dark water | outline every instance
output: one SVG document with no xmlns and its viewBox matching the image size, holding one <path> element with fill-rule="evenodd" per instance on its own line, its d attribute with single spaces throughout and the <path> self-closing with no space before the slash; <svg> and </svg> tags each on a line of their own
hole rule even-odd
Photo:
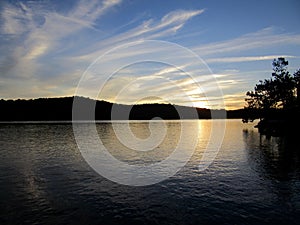
<svg viewBox="0 0 300 225">
<path fill-rule="evenodd" d="M 196 150 L 189 163 L 173 177 L 154 185 L 141 187 L 126 186 L 115 183 L 100 176 L 90 168 L 81 156 L 76 144 L 71 125 L 67 124 L 0 124 L 0 224 L 300 224 L 300 154 L 299 141 L 294 138 L 270 138 L 260 137 L 256 130 L 252 128 L 253 124 L 248 125 L 242 124 L 240 120 L 228 120 L 224 141 L 216 159 L 206 171 L 198 172 L 199 160 L 210 136 L 210 128 L 212 121 L 201 120 L 192 122 L 197 123 L 201 128 L 200 139 Z M 126 160 L 126 154 L 119 150 L 123 148 L 116 140 L 110 123 L 101 123 L 96 126 L 100 136 L 104 143 L 112 149 L 117 158 L 120 153 L 120 159 Z M 171 121 L 166 125 L 172 133 L 162 145 L 161 151 L 155 153 L 155 157 L 162 158 L 168 153 L 176 141 L 179 123 Z M 147 137 L 147 123 L 132 122 L 132 131 L 138 135 Z M 121 130 L 123 125 L 119 124 Z"/>
</svg>

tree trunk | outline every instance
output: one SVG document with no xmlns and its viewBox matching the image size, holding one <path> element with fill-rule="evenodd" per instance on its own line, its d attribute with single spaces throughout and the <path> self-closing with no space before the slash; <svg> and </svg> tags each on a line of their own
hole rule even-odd
<svg viewBox="0 0 300 225">
<path fill-rule="evenodd" d="M 298 81 L 297 86 L 297 106 L 300 107 L 300 81 Z"/>
</svg>

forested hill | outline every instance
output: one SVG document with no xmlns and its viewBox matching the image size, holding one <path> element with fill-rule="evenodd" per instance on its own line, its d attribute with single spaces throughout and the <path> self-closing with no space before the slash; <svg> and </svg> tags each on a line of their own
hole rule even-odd
<svg viewBox="0 0 300 225">
<path fill-rule="evenodd" d="M 98 101 L 82 97 L 63 97 L 61 98 L 42 98 L 30 100 L 0 100 L 0 121 L 72 121 L 72 109 L 74 98 L 81 102 L 83 106 L 90 103 L 95 104 L 95 120 L 111 120 L 111 111 L 113 104 L 105 101 Z M 150 104 L 136 105 L 132 106 L 128 105 L 114 104 L 115 109 L 120 112 L 117 116 L 112 119 L 128 119 L 127 113 L 122 113 L 130 111 L 129 119 L 134 120 L 148 120 L 157 117 L 164 119 L 180 119 L 177 110 L 184 111 L 184 117 L 181 119 L 186 119 L 195 118 L 192 116 L 195 109 L 190 107 L 178 106 L 174 107 L 174 105 L 166 104 Z M 211 110 L 208 109 L 196 108 L 199 119 L 211 119 Z M 236 110 L 234 111 L 227 111 L 227 118 L 242 118 L 243 110 Z M 214 118 L 219 115 L 224 115 L 224 110 L 214 110 Z M 86 120 L 83 116 L 80 120 Z"/>
</svg>

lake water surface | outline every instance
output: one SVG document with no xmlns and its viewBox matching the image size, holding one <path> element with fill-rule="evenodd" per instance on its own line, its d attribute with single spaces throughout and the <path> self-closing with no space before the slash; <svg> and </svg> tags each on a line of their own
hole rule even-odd
<svg viewBox="0 0 300 225">
<path fill-rule="evenodd" d="M 300 224 L 300 141 L 293 138 L 267 138 L 259 135 L 253 124 L 244 124 L 239 120 L 227 120 L 224 140 L 216 158 L 206 170 L 199 172 L 198 167 L 208 142 L 212 123 L 217 123 L 217 120 L 195 120 L 187 122 L 199 128 L 200 135 L 195 151 L 189 162 L 175 175 L 159 183 L 148 186 L 137 187 L 122 185 L 113 182 L 97 174 L 86 162 L 78 149 L 73 133 L 72 124 L 62 123 L 20 123 L 0 124 L 0 224 Z M 165 159 L 172 152 L 180 137 L 180 121 L 157 121 L 157 128 L 152 129 L 160 129 L 159 123 L 164 123 L 167 129 L 167 133 L 162 143 L 152 151 L 138 153 L 123 145 L 114 134 L 112 123 L 121 133 L 126 123 L 117 121 L 113 122 L 100 122 L 96 125 L 99 136 L 112 155 L 119 160 L 132 164 L 144 163 L 149 164 Z M 143 139 L 149 136 L 149 121 L 130 121 L 130 128 L 135 135 Z"/>
</svg>

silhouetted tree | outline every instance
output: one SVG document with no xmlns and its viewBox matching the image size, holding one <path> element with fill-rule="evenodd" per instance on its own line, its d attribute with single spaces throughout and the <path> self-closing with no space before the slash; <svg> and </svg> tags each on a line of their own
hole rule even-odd
<svg viewBox="0 0 300 225">
<path fill-rule="evenodd" d="M 289 73 L 287 69 L 288 63 L 284 58 L 273 59 L 272 67 L 273 65 L 273 71 L 271 79 L 260 80 L 258 84 L 254 87 L 254 91 L 247 91 L 246 96 L 245 116 L 243 119 L 244 122 L 252 121 L 258 118 L 264 117 L 269 114 L 276 109 L 282 109 L 287 110 L 296 107 L 296 95 L 299 100 L 299 90 L 300 72 L 299 70 L 294 73 L 293 76 Z M 262 112 L 258 115 L 258 111 Z"/>
<path fill-rule="evenodd" d="M 274 92 L 274 96 L 271 97 L 273 97 L 277 107 L 288 108 L 288 107 L 292 107 L 295 99 L 295 92 L 296 84 L 294 79 L 287 70 L 288 62 L 283 58 L 277 58 L 279 59 L 273 61 L 272 66 L 273 64 L 273 70 L 272 77 L 274 77 L 273 84 Z"/>
</svg>

